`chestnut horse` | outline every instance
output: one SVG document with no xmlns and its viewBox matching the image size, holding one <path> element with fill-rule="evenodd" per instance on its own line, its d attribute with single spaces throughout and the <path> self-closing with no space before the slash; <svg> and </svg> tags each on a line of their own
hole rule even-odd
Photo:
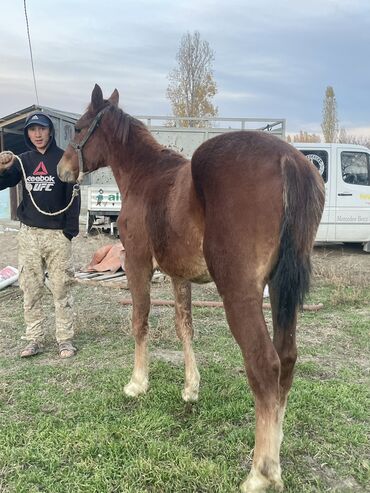
<svg viewBox="0 0 370 493">
<path fill-rule="evenodd" d="M 242 352 L 247 375 L 255 400 L 256 425 L 254 455 L 251 471 L 241 488 L 244 493 L 264 492 L 271 486 L 281 491 L 283 487 L 279 456 L 282 437 L 282 426 L 288 393 L 291 387 L 296 356 L 295 330 L 298 310 L 308 289 L 310 274 L 310 255 L 324 205 L 324 184 L 317 170 L 299 151 L 278 138 L 263 132 L 243 131 L 224 133 L 205 142 L 195 151 L 191 161 L 158 143 L 143 123 L 118 108 L 119 95 L 116 89 L 106 101 L 99 86 L 95 85 L 87 112 L 76 122 L 76 135 L 58 164 L 58 175 L 64 181 L 75 182 L 80 172 L 87 173 L 110 164 L 121 194 L 123 203 L 117 226 L 126 251 L 125 266 L 133 301 L 132 327 L 135 340 L 135 359 L 132 377 L 124 389 L 126 395 L 136 397 L 148 389 L 148 317 L 150 306 L 150 283 L 155 262 L 171 278 L 175 297 L 176 331 L 184 347 L 185 383 L 182 396 L 185 401 L 197 401 L 200 379 L 192 346 L 191 282 L 202 283 L 213 280 L 222 298 L 229 326 Z M 269 336 L 262 310 L 263 290 L 267 282 L 269 287 L 273 321 L 273 341 Z"/>
</svg>

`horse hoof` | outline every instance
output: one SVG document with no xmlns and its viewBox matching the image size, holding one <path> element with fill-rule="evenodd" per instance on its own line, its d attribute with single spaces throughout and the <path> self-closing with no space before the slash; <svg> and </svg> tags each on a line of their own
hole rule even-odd
<svg viewBox="0 0 370 493">
<path fill-rule="evenodd" d="M 182 392 L 182 397 L 185 402 L 197 402 L 198 400 L 198 389 L 194 390 L 188 389 L 184 389 Z"/>
<path fill-rule="evenodd" d="M 148 387 L 148 383 L 140 384 L 136 382 L 129 382 L 124 388 L 124 392 L 127 396 L 132 397 L 137 397 L 142 394 L 146 393 Z"/>
<path fill-rule="evenodd" d="M 267 491 L 271 491 L 282 492 L 284 488 L 283 483 L 281 479 L 269 480 L 260 474 L 257 475 L 252 473 L 248 477 L 245 482 L 241 485 L 240 489 L 242 493 L 266 493 Z"/>
</svg>

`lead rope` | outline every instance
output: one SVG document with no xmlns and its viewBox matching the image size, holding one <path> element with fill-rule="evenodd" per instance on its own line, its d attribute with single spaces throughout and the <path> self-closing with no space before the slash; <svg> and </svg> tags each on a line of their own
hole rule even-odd
<svg viewBox="0 0 370 493">
<path fill-rule="evenodd" d="M 49 216 L 55 216 L 61 214 L 65 212 L 70 208 L 72 204 L 74 199 L 78 196 L 80 189 L 80 185 L 78 181 L 73 187 L 73 189 L 70 202 L 68 204 L 64 209 L 54 212 L 47 212 L 40 209 L 36 203 L 33 197 L 31 192 L 32 188 L 31 184 L 27 183 L 26 175 L 23 164 L 21 158 L 10 151 L 9 152 L 19 161 L 23 176 L 26 189 L 35 208 L 42 214 Z"/>
</svg>

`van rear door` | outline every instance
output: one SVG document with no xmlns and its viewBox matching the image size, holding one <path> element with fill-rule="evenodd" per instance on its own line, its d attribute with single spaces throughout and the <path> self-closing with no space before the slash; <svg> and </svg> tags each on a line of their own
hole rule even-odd
<svg viewBox="0 0 370 493">
<path fill-rule="evenodd" d="M 335 211 L 335 199 L 332 185 L 335 179 L 335 174 L 336 170 L 333 162 L 330 144 L 325 146 L 321 144 L 317 145 L 317 147 L 313 144 L 301 144 L 294 144 L 318 169 L 325 183 L 325 205 L 321 221 L 316 236 L 316 241 L 321 242 L 334 241 L 335 233 L 335 225 L 334 221 Z"/>
</svg>

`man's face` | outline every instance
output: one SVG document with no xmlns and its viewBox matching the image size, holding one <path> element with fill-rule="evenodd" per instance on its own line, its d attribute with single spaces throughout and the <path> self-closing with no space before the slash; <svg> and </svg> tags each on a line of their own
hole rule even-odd
<svg viewBox="0 0 370 493">
<path fill-rule="evenodd" d="M 41 152 L 45 151 L 49 142 L 50 134 L 50 128 L 37 125 L 31 125 L 28 129 L 28 135 L 32 143 L 40 153 Z"/>
</svg>

